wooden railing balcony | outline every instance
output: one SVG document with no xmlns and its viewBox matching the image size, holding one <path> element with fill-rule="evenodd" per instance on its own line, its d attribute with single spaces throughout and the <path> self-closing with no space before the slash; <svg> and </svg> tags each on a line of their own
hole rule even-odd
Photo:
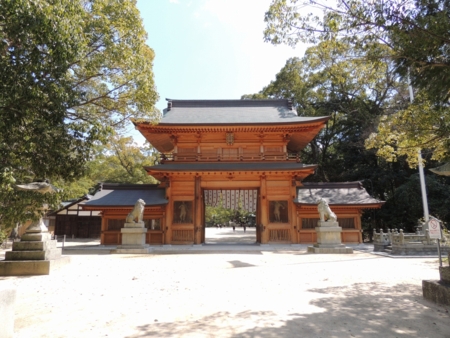
<svg viewBox="0 0 450 338">
<path fill-rule="evenodd" d="M 176 162 L 234 162 L 243 161 L 247 162 L 274 161 L 284 161 L 301 162 L 299 154 L 284 153 L 278 152 L 265 152 L 267 153 L 255 154 L 227 155 L 225 156 L 219 154 L 203 153 L 160 153 L 160 161 L 161 163 L 173 161 Z"/>
</svg>

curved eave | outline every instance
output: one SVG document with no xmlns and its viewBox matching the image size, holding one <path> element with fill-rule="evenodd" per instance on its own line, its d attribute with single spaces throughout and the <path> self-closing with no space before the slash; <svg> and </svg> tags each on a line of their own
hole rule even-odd
<svg viewBox="0 0 450 338">
<path fill-rule="evenodd" d="M 152 171 L 163 172 L 211 172 L 224 171 L 228 172 L 255 171 L 293 171 L 316 170 L 317 165 L 292 164 L 268 163 L 254 162 L 256 163 L 216 162 L 214 163 L 186 163 L 164 164 L 153 166 L 145 166 L 144 169 L 148 172 Z"/>
<path fill-rule="evenodd" d="M 293 122 L 255 123 L 238 123 L 216 124 L 209 123 L 189 124 L 185 123 L 177 124 L 160 123 L 156 125 L 149 122 L 145 122 L 133 121 L 135 126 L 147 140 L 150 143 L 160 152 L 169 152 L 173 150 L 174 144 L 171 135 L 179 133 L 189 133 L 206 132 L 210 133 L 225 132 L 252 132 L 256 133 L 281 132 L 290 134 L 291 138 L 288 144 L 288 150 L 296 152 L 302 150 L 317 134 L 325 125 L 330 117 L 321 117 L 313 120 Z"/>
<path fill-rule="evenodd" d="M 313 173 L 317 167 L 317 165 L 307 165 L 296 163 L 263 163 L 257 162 L 253 163 L 219 162 L 214 163 L 187 163 L 165 164 L 144 167 L 148 174 L 159 180 L 171 175 L 181 173 L 191 175 L 214 173 L 222 175 L 237 174 L 242 175 L 246 174 L 259 175 L 263 174 L 267 175 L 278 174 L 284 174 L 288 173 L 299 178 L 303 178 Z"/>
<path fill-rule="evenodd" d="M 264 127 L 279 126 L 296 125 L 321 124 L 325 124 L 330 118 L 330 116 L 321 116 L 323 117 L 312 118 L 308 120 L 302 121 L 271 122 L 237 122 L 229 123 L 231 122 L 223 123 L 218 122 L 204 123 L 168 123 L 160 122 L 156 124 L 153 121 L 131 120 L 135 127 L 139 128 L 140 126 L 144 126 L 160 128 L 187 128 L 208 127 L 212 127 L 223 128 L 248 126 L 249 127 Z"/>
</svg>

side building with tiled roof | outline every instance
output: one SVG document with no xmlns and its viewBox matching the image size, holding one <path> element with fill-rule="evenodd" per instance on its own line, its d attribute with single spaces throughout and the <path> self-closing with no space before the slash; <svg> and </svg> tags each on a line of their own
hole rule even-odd
<svg viewBox="0 0 450 338">
<path fill-rule="evenodd" d="M 299 235 L 300 242 L 307 243 L 312 243 L 316 242 L 316 233 L 315 228 L 319 219 L 316 201 L 321 198 L 324 199 L 338 216 L 339 226 L 343 228 L 342 240 L 347 243 L 356 242 L 361 242 L 361 215 L 363 210 L 374 209 L 378 209 L 384 202 L 378 200 L 370 196 L 359 181 L 357 182 L 321 183 L 316 183 L 304 182 L 301 187 L 297 187 L 297 194 L 295 202 L 298 211 Z"/>
</svg>

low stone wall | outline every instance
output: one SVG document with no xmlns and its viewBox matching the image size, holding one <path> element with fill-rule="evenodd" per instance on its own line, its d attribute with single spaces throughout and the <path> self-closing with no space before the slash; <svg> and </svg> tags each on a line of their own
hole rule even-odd
<svg viewBox="0 0 450 338">
<path fill-rule="evenodd" d="M 437 244 L 435 240 L 430 238 L 428 232 L 424 234 L 410 233 L 405 233 L 401 230 L 394 229 L 392 230 L 388 230 L 386 233 L 381 230 L 378 234 L 374 229 L 373 240 L 374 238 L 374 251 L 379 252 L 388 251 L 393 255 L 437 255 L 438 253 Z M 440 248 L 443 255 L 444 255 L 450 252 L 450 238 L 444 238 L 441 242 Z"/>
<path fill-rule="evenodd" d="M 438 253 L 437 244 L 428 245 L 420 244 L 415 244 L 407 243 L 409 244 L 397 245 L 392 245 L 391 254 L 394 255 L 403 255 L 407 256 L 422 255 L 437 255 Z M 440 249 L 442 255 L 445 255 L 450 251 L 448 246 L 441 246 Z"/>
</svg>

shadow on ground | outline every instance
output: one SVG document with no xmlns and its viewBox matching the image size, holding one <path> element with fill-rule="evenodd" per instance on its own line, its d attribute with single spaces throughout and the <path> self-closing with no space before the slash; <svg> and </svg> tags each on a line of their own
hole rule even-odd
<svg viewBox="0 0 450 338">
<path fill-rule="evenodd" d="M 362 337 L 366 338 L 393 337 L 450 337 L 449 315 L 448 308 L 438 306 L 423 299 L 421 289 L 416 285 L 402 284 L 391 288 L 375 283 L 365 283 L 336 288 L 311 289 L 307 292 L 322 294 L 309 303 L 317 310 L 311 311 L 295 311 L 283 316 L 271 311 L 265 311 L 257 312 L 247 311 L 239 313 L 218 312 L 194 321 L 190 321 L 170 323 L 159 323 L 155 318 L 151 323 L 136 328 L 138 333 L 127 338 L 152 337 L 239 337 L 243 338 L 258 337 Z"/>
</svg>

